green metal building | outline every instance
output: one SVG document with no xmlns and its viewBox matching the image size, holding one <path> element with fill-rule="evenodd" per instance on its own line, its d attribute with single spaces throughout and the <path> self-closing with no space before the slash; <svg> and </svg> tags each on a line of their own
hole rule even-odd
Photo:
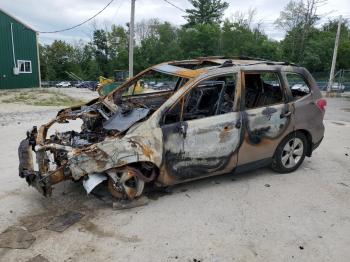
<svg viewBox="0 0 350 262">
<path fill-rule="evenodd" d="M 0 89 L 24 88 L 35 87 L 40 87 L 40 69 L 38 48 L 37 33 L 36 31 L 16 18 L 1 9 L 0 10 Z"/>
</svg>

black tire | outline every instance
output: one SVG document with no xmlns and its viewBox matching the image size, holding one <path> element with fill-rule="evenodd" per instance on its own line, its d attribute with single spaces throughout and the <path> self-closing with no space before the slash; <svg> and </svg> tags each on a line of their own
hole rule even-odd
<svg viewBox="0 0 350 262">
<path fill-rule="evenodd" d="M 275 152 L 271 166 L 273 170 L 279 173 L 289 173 L 295 171 L 301 165 L 305 158 L 306 153 L 308 144 L 308 141 L 305 135 L 301 132 L 293 132 L 285 137 L 280 143 Z M 294 153 L 298 149 L 292 149 L 289 155 L 285 149 L 287 146 L 287 142 L 289 146 L 297 141 L 300 143 L 301 140 L 302 146 L 302 153 L 298 153 L 298 155 L 294 155 Z M 291 164 L 287 165 L 290 160 L 291 155 L 294 160 L 297 158 L 295 165 Z M 283 163 L 282 161 L 282 157 L 285 159 L 287 156 L 287 162 Z"/>
</svg>

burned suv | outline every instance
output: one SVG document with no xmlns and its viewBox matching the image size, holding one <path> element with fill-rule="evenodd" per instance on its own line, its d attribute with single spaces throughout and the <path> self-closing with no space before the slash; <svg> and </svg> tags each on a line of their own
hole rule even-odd
<svg viewBox="0 0 350 262">
<path fill-rule="evenodd" d="M 130 79 L 108 94 L 78 107 L 69 108 L 59 111 L 55 119 L 39 128 L 33 127 L 19 146 L 19 175 L 46 196 L 51 194 L 52 185 L 65 180 L 82 181 L 88 193 L 98 184 L 104 181 L 113 197 L 125 199 L 133 199 L 141 195 L 146 184 L 157 186 L 166 186 L 200 178 L 228 173 L 233 171 L 238 172 L 269 165 L 277 172 L 286 173 L 296 170 L 302 163 L 306 155 L 310 157 L 313 151 L 320 143 L 324 135 L 323 119 L 326 104 L 313 78 L 306 69 L 289 63 L 268 61 L 255 59 L 229 59 L 220 57 L 208 57 L 191 60 L 166 62 L 149 68 Z M 54 126 L 64 126 L 68 124 L 73 126 L 66 131 L 54 132 Z"/>
</svg>

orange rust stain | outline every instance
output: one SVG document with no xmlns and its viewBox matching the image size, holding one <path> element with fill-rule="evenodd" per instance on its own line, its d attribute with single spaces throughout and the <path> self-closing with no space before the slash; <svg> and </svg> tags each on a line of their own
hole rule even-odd
<svg viewBox="0 0 350 262">
<path fill-rule="evenodd" d="M 177 70 L 179 71 L 175 72 L 186 77 L 191 78 L 195 77 L 203 73 L 208 72 L 208 70 L 204 68 L 200 68 L 202 69 L 193 70 L 189 69 Z"/>
<path fill-rule="evenodd" d="M 56 184 L 68 178 L 69 177 L 65 177 L 64 172 L 64 167 L 60 167 L 60 168 L 54 171 L 50 176 L 50 181 L 52 185 Z"/>
<path fill-rule="evenodd" d="M 143 153 L 146 157 L 151 158 L 153 154 L 153 150 L 148 146 L 144 145 L 142 147 L 141 145 L 142 151 Z"/>
<path fill-rule="evenodd" d="M 177 183 L 178 182 L 173 176 L 169 175 L 164 166 L 163 165 L 160 169 L 160 172 L 157 178 L 157 182 L 161 184 L 162 185 L 172 185 Z"/>
<path fill-rule="evenodd" d="M 224 129 L 220 132 L 219 136 L 220 140 L 220 144 L 221 143 L 225 142 L 228 137 L 229 136 L 231 131 L 232 131 L 233 127 L 232 125 L 229 126 L 224 127 Z"/>
<path fill-rule="evenodd" d="M 142 143 L 138 141 L 132 140 L 129 141 L 132 143 L 138 145 L 141 149 L 143 154 L 147 157 L 151 159 L 154 153 L 153 151 L 149 146 Z"/>
</svg>

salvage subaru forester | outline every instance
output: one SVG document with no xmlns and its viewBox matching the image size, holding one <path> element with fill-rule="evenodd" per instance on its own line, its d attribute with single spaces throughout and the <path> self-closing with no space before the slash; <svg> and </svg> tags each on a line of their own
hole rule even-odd
<svg viewBox="0 0 350 262">
<path fill-rule="evenodd" d="M 326 104 L 312 76 L 306 69 L 290 63 L 244 58 L 205 57 L 192 60 L 167 62 L 149 68 L 130 79 L 105 96 L 101 96 L 81 106 L 69 108 L 59 111 L 55 119 L 39 128 L 33 127 L 19 146 L 19 175 L 46 196 L 51 194 L 53 185 L 65 180 L 82 181 L 88 193 L 97 185 L 105 180 L 109 191 L 114 197 L 124 199 L 133 199 L 141 195 L 147 182 L 157 186 L 166 186 L 200 178 L 233 172 L 240 172 L 264 166 L 271 166 L 273 170 L 282 173 L 292 172 L 300 166 L 306 156 L 310 157 L 313 151 L 322 141 L 324 134 L 323 118 Z M 82 123 L 80 130 L 76 131 L 52 132 L 52 125 L 67 123 L 79 119 Z"/>
</svg>

